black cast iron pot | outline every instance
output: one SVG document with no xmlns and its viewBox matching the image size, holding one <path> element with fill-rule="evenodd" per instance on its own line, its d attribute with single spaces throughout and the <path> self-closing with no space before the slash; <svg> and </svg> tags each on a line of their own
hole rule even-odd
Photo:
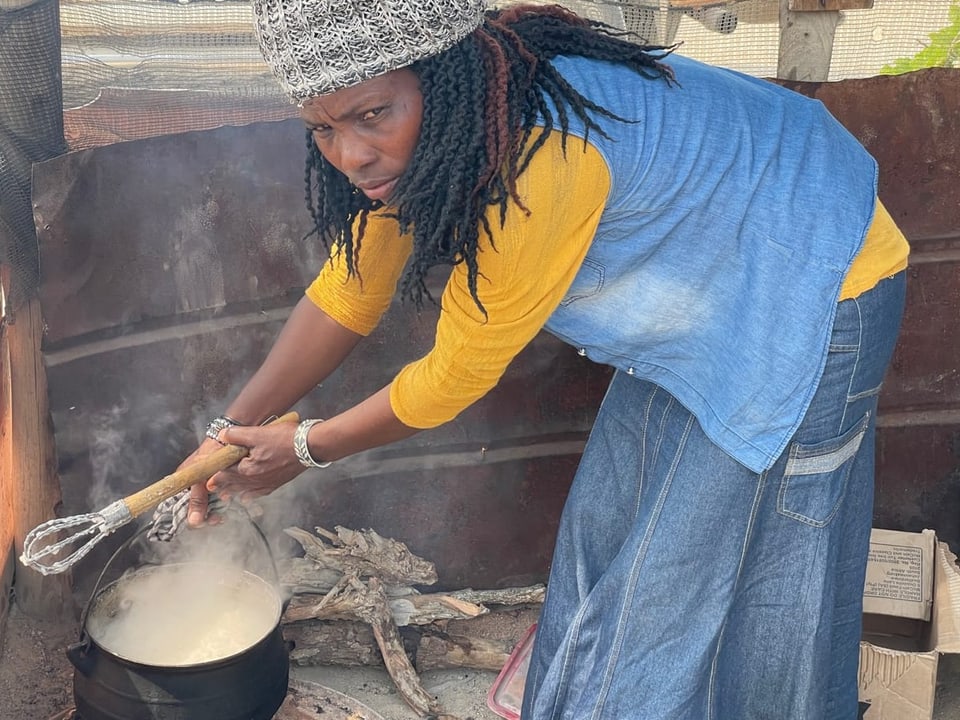
<svg viewBox="0 0 960 720">
<path fill-rule="evenodd" d="M 289 646 L 283 639 L 280 626 L 283 603 L 275 587 L 251 572 L 198 563 L 151 566 L 133 571 L 99 591 L 96 587 L 83 613 L 80 640 L 66 649 L 74 668 L 73 689 L 77 715 L 82 720 L 271 720 L 287 695 L 289 674 Z M 227 650 L 221 641 L 214 648 L 197 653 L 194 631 L 179 638 L 194 655 L 185 659 L 169 652 L 176 642 L 157 654 L 157 646 L 166 646 L 178 627 L 177 607 L 172 619 L 166 611 L 151 623 L 152 602 L 137 600 L 156 597 L 158 588 L 173 588 L 185 578 L 215 590 L 220 598 L 230 598 L 219 606 L 241 613 L 247 633 L 237 640 L 241 645 Z M 180 613 L 196 605 L 197 590 L 178 592 Z M 125 629 L 126 639 L 113 632 L 117 627 Z M 206 613 L 211 623 L 219 621 L 215 613 Z M 209 632 L 230 633 L 214 628 Z"/>
</svg>

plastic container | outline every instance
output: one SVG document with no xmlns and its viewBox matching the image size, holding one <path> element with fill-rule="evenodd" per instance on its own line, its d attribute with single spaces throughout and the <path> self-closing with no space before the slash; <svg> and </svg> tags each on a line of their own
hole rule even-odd
<svg viewBox="0 0 960 720">
<path fill-rule="evenodd" d="M 508 720 L 519 720 L 525 682 L 530 660 L 536 629 L 535 623 L 526 632 L 521 640 L 514 649 L 495 681 L 487 695 L 487 705 L 497 715 Z"/>
</svg>

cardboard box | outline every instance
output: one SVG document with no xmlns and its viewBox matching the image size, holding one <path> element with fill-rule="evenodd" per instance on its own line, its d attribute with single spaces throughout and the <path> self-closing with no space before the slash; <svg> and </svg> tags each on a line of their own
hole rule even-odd
<svg viewBox="0 0 960 720">
<path fill-rule="evenodd" d="M 945 544 L 937 541 L 934 532 L 910 533 L 873 529 L 871 537 L 871 548 L 864 594 L 864 633 L 860 648 L 859 691 L 864 720 L 931 720 L 933 714 L 938 662 L 942 653 L 960 653 L 960 573 L 956 557 Z"/>
<path fill-rule="evenodd" d="M 863 610 L 865 614 L 876 614 L 930 621 L 933 602 L 933 584 L 936 537 L 933 531 L 925 530 L 921 533 L 909 533 L 878 529 L 872 529 L 863 599 Z"/>
</svg>

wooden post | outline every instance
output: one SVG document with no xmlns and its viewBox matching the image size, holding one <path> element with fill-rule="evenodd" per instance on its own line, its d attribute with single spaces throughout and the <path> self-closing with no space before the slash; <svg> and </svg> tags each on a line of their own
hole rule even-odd
<svg viewBox="0 0 960 720">
<path fill-rule="evenodd" d="M 4 316 L 0 340 L 0 364 L 2 371 L 0 438 L 3 461 L 0 467 L 0 482 L 5 488 L 1 496 L 9 500 L 3 509 L 9 516 L 12 533 L 12 549 L 8 544 L 5 551 L 13 551 L 14 596 L 19 609 L 33 617 L 50 618 L 65 617 L 73 612 L 69 573 L 45 576 L 15 560 L 22 552 L 25 535 L 40 523 L 55 517 L 55 510 L 61 498 L 56 466 L 46 378 L 40 351 L 43 323 L 38 299 L 33 299 L 21 304 L 14 317 Z M 6 537 L 0 537 L 6 545 Z"/>
<path fill-rule="evenodd" d="M 828 80 L 835 33 L 840 15 L 839 10 L 829 10 L 822 8 L 818 11 L 800 12 L 792 9 L 797 0 L 780 0 L 780 32 L 777 77 L 782 80 L 810 82 L 820 82 Z"/>
<path fill-rule="evenodd" d="M 8 410 L 9 400 L 8 357 L 4 319 L 6 314 L 5 281 L 10 269 L 0 265 L 0 643 L 2 643 L 3 633 L 10 608 L 10 591 L 12 587 L 15 567 L 14 534 L 13 529 L 12 457 L 10 438 L 10 416 Z"/>
<path fill-rule="evenodd" d="M 51 0 L 0 0 L 0 11 L 9 48 L 0 63 L 0 86 L 7 101 L 0 109 L 0 126 L 3 130 L 2 162 L 8 175 L 0 210 L 0 243 L 5 250 L 1 255 L 16 266 L 0 266 L 0 292 L 4 298 L 0 312 L 0 484 L 0 511 L 4 525 L 0 537 L 0 587 L 6 599 L 11 583 L 18 607 L 33 616 L 53 618 L 71 610 L 70 578 L 66 575 L 45 577 L 18 562 L 26 533 L 41 522 L 53 518 L 60 498 L 48 402 L 46 377 L 40 352 L 43 322 L 36 294 L 38 260 L 30 197 L 30 165 L 64 152 L 62 95 L 60 77 L 59 5 Z M 5 619 L 9 605 L 0 605 L 0 620 Z M 22 41 L 9 43 L 11 37 Z"/>
</svg>

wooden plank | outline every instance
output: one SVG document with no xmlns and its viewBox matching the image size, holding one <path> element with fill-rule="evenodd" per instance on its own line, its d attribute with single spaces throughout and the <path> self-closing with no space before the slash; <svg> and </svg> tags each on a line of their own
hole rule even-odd
<svg viewBox="0 0 960 720">
<path fill-rule="evenodd" d="M 872 9 L 874 5 L 874 0 L 789 0 L 789 10 L 796 12 L 827 11 L 835 11 L 865 9 Z"/>
<path fill-rule="evenodd" d="M 61 497 L 55 466 L 46 379 L 40 351 L 43 324 L 39 301 L 33 299 L 21 304 L 14 316 L 5 318 L 4 331 L 5 346 L 3 381 L 4 455 L 8 458 L 4 463 L 5 479 L 10 492 L 14 555 L 19 558 L 26 534 L 40 523 L 53 518 Z M 31 616 L 50 619 L 65 616 L 72 611 L 69 573 L 45 576 L 17 562 L 15 566 L 15 596 L 18 608 Z"/>
<path fill-rule="evenodd" d="M 2 561 L 2 565 L 0 565 L 0 588 L 3 594 L 0 598 L 0 647 L 4 646 L 3 645 L 7 621 L 10 614 L 11 602 L 11 589 L 13 584 L 15 560 L 13 550 L 12 538 L 10 543 L 4 545 L 3 552 L 0 552 L 0 561 Z"/>
<path fill-rule="evenodd" d="M 807 82 L 821 82 L 828 80 L 834 38 L 840 15 L 839 11 L 809 12 L 794 12 L 789 7 L 795 0 L 781 0 L 780 11 L 780 30 L 777 78 L 783 80 L 791 80 Z"/>
</svg>

